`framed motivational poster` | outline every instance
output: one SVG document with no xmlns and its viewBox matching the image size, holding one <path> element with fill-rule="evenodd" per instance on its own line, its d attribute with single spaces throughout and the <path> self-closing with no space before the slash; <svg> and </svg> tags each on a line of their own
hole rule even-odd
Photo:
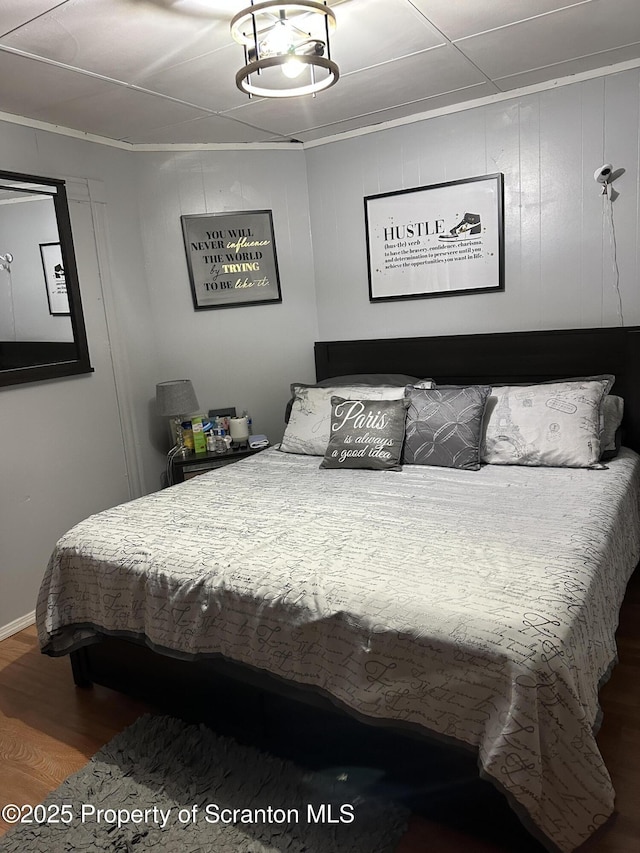
<svg viewBox="0 0 640 853">
<path fill-rule="evenodd" d="M 364 204 L 370 302 L 504 291 L 503 174 L 495 174 L 365 197 Z"/>
<path fill-rule="evenodd" d="M 181 219 L 190 281 L 195 310 L 282 302 L 271 211 L 262 210 L 208 214 L 183 215 Z"/>
</svg>

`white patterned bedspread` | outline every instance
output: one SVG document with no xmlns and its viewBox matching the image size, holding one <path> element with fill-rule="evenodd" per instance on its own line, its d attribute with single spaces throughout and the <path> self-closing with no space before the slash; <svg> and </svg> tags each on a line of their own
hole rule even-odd
<svg viewBox="0 0 640 853">
<path fill-rule="evenodd" d="M 614 790 L 593 736 L 599 713 L 597 691 L 616 657 L 614 634 L 626 584 L 640 557 L 640 457 L 626 449 L 602 471 L 485 465 L 479 472 L 407 466 L 400 472 L 318 469 L 320 458 L 271 451 L 87 518 L 59 540 L 44 578 L 37 609 L 40 643 L 47 654 L 65 654 L 100 632 L 146 637 L 154 646 L 190 654 L 219 653 L 291 680 L 319 687 L 361 714 L 412 723 L 477 747 L 482 772 L 511 794 L 541 832 L 564 852 L 574 849 L 613 812 Z"/>
</svg>

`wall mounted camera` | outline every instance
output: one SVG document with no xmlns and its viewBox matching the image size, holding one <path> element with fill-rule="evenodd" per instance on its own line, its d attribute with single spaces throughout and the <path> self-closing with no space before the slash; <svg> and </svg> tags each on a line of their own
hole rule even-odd
<svg viewBox="0 0 640 853">
<path fill-rule="evenodd" d="M 622 176 L 625 172 L 625 168 L 618 168 L 614 170 L 612 164 L 606 163 L 596 169 L 593 176 L 595 181 L 602 186 L 602 195 L 605 196 L 612 202 L 618 198 L 619 194 L 615 189 L 613 185 L 616 180 Z"/>
<path fill-rule="evenodd" d="M 599 183 L 604 185 L 608 184 L 611 180 L 613 172 L 612 164 L 604 164 L 594 171 L 594 180 Z"/>
</svg>

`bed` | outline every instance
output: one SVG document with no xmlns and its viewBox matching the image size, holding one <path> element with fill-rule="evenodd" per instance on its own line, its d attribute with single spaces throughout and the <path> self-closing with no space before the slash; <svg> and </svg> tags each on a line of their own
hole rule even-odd
<svg viewBox="0 0 640 853">
<path fill-rule="evenodd" d="M 625 404 L 622 450 L 603 466 L 596 469 L 483 465 L 479 471 L 406 464 L 401 471 L 323 470 L 317 456 L 269 450 L 245 461 L 90 517 L 61 538 L 51 558 L 38 600 L 37 617 L 42 650 L 51 655 L 71 654 L 77 684 L 96 681 L 134 692 L 141 676 L 132 663 L 141 644 L 153 651 L 165 683 L 177 658 L 188 668 L 214 660 L 241 682 L 266 679 L 274 690 L 327 700 L 359 719 L 467 745 L 477 752 L 480 773 L 505 792 L 522 820 L 549 850 L 571 851 L 581 844 L 612 813 L 615 793 L 594 739 L 599 721 L 598 691 L 616 661 L 615 630 L 625 588 L 640 556 L 640 328 L 607 329 L 316 343 L 317 380 L 352 374 L 391 372 L 433 377 L 439 385 L 534 383 L 611 373 Z"/>
</svg>

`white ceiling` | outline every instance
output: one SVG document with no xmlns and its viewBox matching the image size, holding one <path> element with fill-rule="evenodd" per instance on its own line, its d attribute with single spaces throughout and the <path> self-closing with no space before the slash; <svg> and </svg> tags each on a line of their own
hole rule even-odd
<svg viewBox="0 0 640 853">
<path fill-rule="evenodd" d="M 317 96 L 288 99 L 249 99 L 235 87 L 235 74 L 243 62 L 242 48 L 230 38 L 229 21 L 249 0 L 0 0 L 0 111 L 120 141 L 139 144 L 280 142 L 294 140 L 308 141 L 620 63 L 640 59 L 640 0 L 371 0 L 330 0 L 338 21 L 331 54 L 342 74 L 335 86 Z"/>
</svg>

